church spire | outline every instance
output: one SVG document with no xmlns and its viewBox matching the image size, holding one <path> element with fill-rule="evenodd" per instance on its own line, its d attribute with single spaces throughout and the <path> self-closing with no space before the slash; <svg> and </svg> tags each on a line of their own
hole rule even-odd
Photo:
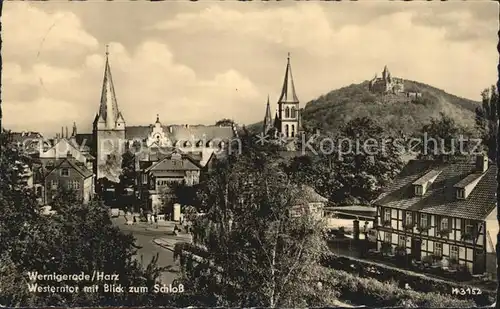
<svg viewBox="0 0 500 309">
<path fill-rule="evenodd" d="M 281 94 L 280 97 L 279 102 L 288 103 L 298 103 L 299 101 L 296 95 L 295 90 L 292 73 L 290 61 L 290 53 L 288 53 L 286 70 L 285 75 L 284 81 Z"/>
<path fill-rule="evenodd" d="M 263 127 L 263 133 L 265 134 L 273 127 L 272 120 L 270 105 L 269 96 L 268 94 L 266 110 L 265 115 Z"/>
<path fill-rule="evenodd" d="M 122 118 L 118 106 L 116 98 L 109 60 L 109 56 L 108 45 L 106 45 L 106 49 L 105 56 L 106 59 L 105 64 L 105 69 L 103 81 L 102 89 L 99 112 L 99 122 L 104 122 L 107 129 L 113 129 L 116 125 L 118 118 Z"/>
</svg>

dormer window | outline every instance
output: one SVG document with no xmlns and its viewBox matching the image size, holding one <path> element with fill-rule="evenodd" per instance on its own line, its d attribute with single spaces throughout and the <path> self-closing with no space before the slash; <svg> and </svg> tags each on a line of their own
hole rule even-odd
<svg viewBox="0 0 500 309">
<path fill-rule="evenodd" d="M 474 173 L 467 176 L 460 181 L 456 184 L 455 183 L 454 188 L 456 188 L 456 198 L 459 199 L 467 199 L 469 195 L 474 189 L 476 186 L 481 180 L 484 175 L 484 173 Z"/>
<path fill-rule="evenodd" d="M 441 173 L 441 171 L 437 170 L 431 170 L 418 179 L 414 182 L 413 183 L 415 196 L 424 196 L 427 190 L 430 186 L 437 178 Z"/>
<path fill-rule="evenodd" d="M 421 185 L 416 185 L 414 186 L 415 196 L 422 196 L 423 194 L 423 186 Z"/>
<path fill-rule="evenodd" d="M 69 175 L 69 169 L 67 168 L 62 168 L 61 171 L 61 176 L 66 177 L 70 176 Z"/>
</svg>

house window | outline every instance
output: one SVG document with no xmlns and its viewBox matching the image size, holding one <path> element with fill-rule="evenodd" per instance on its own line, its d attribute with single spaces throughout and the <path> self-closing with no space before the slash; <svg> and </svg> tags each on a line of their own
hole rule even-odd
<svg viewBox="0 0 500 309">
<path fill-rule="evenodd" d="M 65 177 L 69 176 L 69 169 L 67 168 L 62 168 L 61 171 L 61 176 L 65 176 Z"/>
<path fill-rule="evenodd" d="M 458 260 L 459 258 L 459 250 L 458 246 L 452 245 L 450 247 L 450 259 L 454 259 Z"/>
<path fill-rule="evenodd" d="M 423 194 L 423 187 L 420 185 L 416 185 L 415 188 L 415 195 L 420 196 Z"/>
<path fill-rule="evenodd" d="M 392 234 L 387 232 L 384 235 L 384 241 L 387 243 L 392 243 Z"/>
<path fill-rule="evenodd" d="M 413 219 L 412 214 L 411 212 L 406 212 L 405 215 L 405 224 L 407 225 L 411 225 L 413 220 L 411 219 Z"/>
<path fill-rule="evenodd" d="M 57 180 L 51 180 L 50 185 L 52 189 L 57 189 L 58 185 L 58 184 Z"/>
<path fill-rule="evenodd" d="M 469 224 L 465 225 L 465 233 L 469 235 L 472 235 L 473 231 L 473 226 Z"/>
<path fill-rule="evenodd" d="M 428 228 L 428 218 L 427 214 L 421 214 L 420 227 L 426 228 L 427 226 Z"/>
<path fill-rule="evenodd" d="M 465 197 L 465 190 L 461 188 L 457 189 L 457 198 L 460 199 L 464 199 Z"/>
<path fill-rule="evenodd" d="M 441 218 L 440 225 L 440 229 L 441 231 L 445 231 L 448 230 L 449 227 L 448 222 L 448 218 Z"/>
<path fill-rule="evenodd" d="M 440 257 L 443 255 L 443 244 L 438 242 L 435 242 L 434 245 L 434 255 Z"/>
<path fill-rule="evenodd" d="M 391 210 L 389 209 L 385 209 L 384 212 L 384 221 L 391 221 Z"/>
<path fill-rule="evenodd" d="M 400 235 L 398 239 L 398 245 L 401 247 L 406 247 L 406 237 L 404 235 Z"/>
</svg>

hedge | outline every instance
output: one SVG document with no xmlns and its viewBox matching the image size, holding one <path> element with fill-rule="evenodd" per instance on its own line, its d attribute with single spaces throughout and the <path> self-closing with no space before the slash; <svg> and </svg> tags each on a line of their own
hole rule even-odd
<svg viewBox="0 0 500 309">
<path fill-rule="evenodd" d="M 402 306 L 403 304 L 416 306 L 424 308 L 472 308 L 475 304 L 473 300 L 462 300 L 450 295 L 444 295 L 433 292 L 419 292 L 398 287 L 395 283 L 386 282 L 382 282 L 372 278 L 362 278 L 342 270 L 330 269 L 330 278 L 326 278 L 324 284 L 329 287 L 334 289 L 340 293 L 339 299 L 350 302 L 356 305 L 368 305 L 371 307 L 381 307 Z"/>
<path fill-rule="evenodd" d="M 482 306 L 491 304 L 492 300 L 487 297 L 492 296 L 484 290 L 481 298 L 471 299 L 462 299 L 458 296 L 451 296 L 451 290 L 452 284 L 444 281 L 408 273 L 403 270 L 393 269 L 373 263 L 341 257 L 329 253 L 322 263 L 328 263 L 330 277 L 325 279 L 324 284 L 340 293 L 340 299 L 361 305 L 360 302 L 374 306 L 398 306 L 408 301 L 420 307 L 462 307 L 467 308 L 476 305 Z M 179 250 L 179 257 L 183 250 L 205 258 L 210 257 L 207 251 L 194 245 L 186 243 L 179 243 L 174 250 Z M 379 274 L 366 271 L 367 266 L 378 268 Z M 404 288 L 394 281 L 410 284 L 410 290 Z"/>
<path fill-rule="evenodd" d="M 332 254 L 324 254 L 322 265 L 326 267 L 338 270 L 342 270 L 356 275 L 360 277 L 366 277 L 375 279 L 383 282 L 392 280 L 398 282 L 403 286 L 407 283 L 411 288 L 420 292 L 435 292 L 446 295 L 451 295 L 452 288 L 464 288 L 469 287 L 465 284 L 461 283 L 456 284 L 452 282 L 430 277 L 423 274 L 419 274 L 402 269 L 364 260 Z M 491 302 L 496 295 L 495 291 L 488 291 L 483 288 L 482 293 L 475 298 L 478 305 L 485 305 Z"/>
</svg>

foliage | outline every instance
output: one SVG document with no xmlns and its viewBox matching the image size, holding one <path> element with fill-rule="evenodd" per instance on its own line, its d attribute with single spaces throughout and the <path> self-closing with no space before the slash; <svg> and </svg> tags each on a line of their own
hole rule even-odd
<svg viewBox="0 0 500 309">
<path fill-rule="evenodd" d="M 387 307 L 400 306 L 404 303 L 410 302 L 416 306 L 423 308 L 469 308 L 474 306 L 473 300 L 462 300 L 454 297 L 433 292 L 419 292 L 401 288 L 391 282 L 383 282 L 370 278 L 362 278 L 352 274 L 340 270 L 330 269 L 328 279 L 324 280 L 329 282 L 331 287 L 340 292 L 339 298 L 343 300 L 347 300 L 357 304 L 368 304 L 372 307 Z"/>
<path fill-rule="evenodd" d="M 459 124 L 452 118 L 443 113 L 441 113 L 439 118 L 432 118 L 430 123 L 423 126 L 419 133 L 416 136 L 420 141 L 414 149 L 418 152 L 419 157 L 426 157 L 430 159 L 437 159 L 441 160 L 445 156 L 450 160 L 468 155 L 472 151 L 474 151 L 475 144 L 469 140 L 474 137 L 474 133 L 467 128 Z"/>
<path fill-rule="evenodd" d="M 359 117 L 369 117 L 375 120 L 384 131 L 398 134 L 402 132 L 407 135 L 411 135 L 418 131 L 436 112 L 443 112 L 450 116 L 458 123 L 465 126 L 473 126 L 473 112 L 478 103 L 449 94 L 439 89 L 420 83 L 405 80 L 405 90 L 422 92 L 423 96 L 411 104 L 405 96 L 373 94 L 368 91 L 368 82 L 355 84 L 334 90 L 308 103 L 304 108 L 303 117 L 303 126 L 317 128 L 324 132 L 335 132 L 352 119 Z"/>
<path fill-rule="evenodd" d="M 215 124 L 215 126 L 232 126 L 234 125 L 234 121 L 232 119 L 224 118 L 225 119 L 218 120 Z"/>
<path fill-rule="evenodd" d="M 0 217 L 0 304 L 7 306 L 88 306 L 149 304 L 159 298 L 156 294 L 129 294 L 127 289 L 123 294 L 104 293 L 102 289 L 97 293 L 83 293 L 81 288 L 89 282 L 59 282 L 55 281 L 37 282 L 41 285 L 62 286 L 66 284 L 80 287 L 80 293 L 28 293 L 27 272 L 37 272 L 41 274 L 78 274 L 82 272 L 91 274 L 95 271 L 103 271 L 109 274 L 118 274 L 120 279 L 116 283 L 125 286 L 151 286 L 158 278 L 160 269 L 155 258 L 145 269 L 135 257 L 136 251 L 133 237 L 122 233 L 112 225 L 107 208 L 99 201 L 93 201 L 87 205 L 83 205 L 80 200 L 68 192 L 57 196 L 55 203 L 59 208 L 55 215 L 47 216 L 42 215 L 32 190 L 17 182 L 15 162 L 19 160 L 19 154 L 9 146 L 8 138 L 0 134 L 2 153 L 0 160 L 0 168 L 6 172 L 0 173 L 0 203 L 2 210 Z M 162 299 L 165 304 L 171 301 L 167 298 Z"/>
<path fill-rule="evenodd" d="M 319 260 L 323 251 L 328 249 L 322 238 L 320 222 L 308 216 L 294 218 L 288 214 L 296 196 L 295 189 L 274 159 L 277 155 L 276 150 L 255 144 L 250 135 L 241 136 L 243 153 L 239 155 L 231 155 L 224 161 L 218 162 L 215 171 L 204 180 L 200 192 L 201 199 L 208 212 L 193 225 L 195 241 L 207 248 L 209 260 L 222 267 L 218 272 L 207 272 L 208 265 L 204 263 L 184 267 L 184 281 L 187 290 L 202 291 L 209 296 L 206 300 L 205 306 L 266 306 L 270 307 L 285 306 L 290 307 L 321 304 L 328 305 L 334 298 L 330 289 L 318 290 L 317 285 L 322 269 L 319 265 Z"/>
<path fill-rule="evenodd" d="M 485 89 L 482 93 L 482 106 L 476 108 L 476 127 L 482 139 L 483 144 L 488 151 L 488 157 L 492 160 L 496 160 L 496 153 L 497 141 L 496 143 L 498 126 L 498 115 L 497 113 L 499 94 L 494 84 L 490 89 Z"/>
<path fill-rule="evenodd" d="M 298 157 L 293 159 L 285 169 L 289 176 L 297 183 L 305 183 L 315 188 L 319 193 L 333 202 L 340 204 L 357 203 L 366 203 L 377 197 L 383 188 L 400 171 L 402 164 L 397 146 L 392 142 L 394 138 L 384 132 L 382 128 L 369 118 L 356 118 L 347 123 L 336 135 L 320 136 L 312 140 L 311 147 L 317 154 Z"/>
<path fill-rule="evenodd" d="M 172 183 L 170 186 L 170 190 L 175 197 L 175 201 L 183 205 L 189 205 L 195 207 L 196 209 L 200 209 L 201 203 L 197 194 L 200 186 L 197 184 L 192 185 L 188 185 L 183 182 L 181 183 Z"/>
</svg>

